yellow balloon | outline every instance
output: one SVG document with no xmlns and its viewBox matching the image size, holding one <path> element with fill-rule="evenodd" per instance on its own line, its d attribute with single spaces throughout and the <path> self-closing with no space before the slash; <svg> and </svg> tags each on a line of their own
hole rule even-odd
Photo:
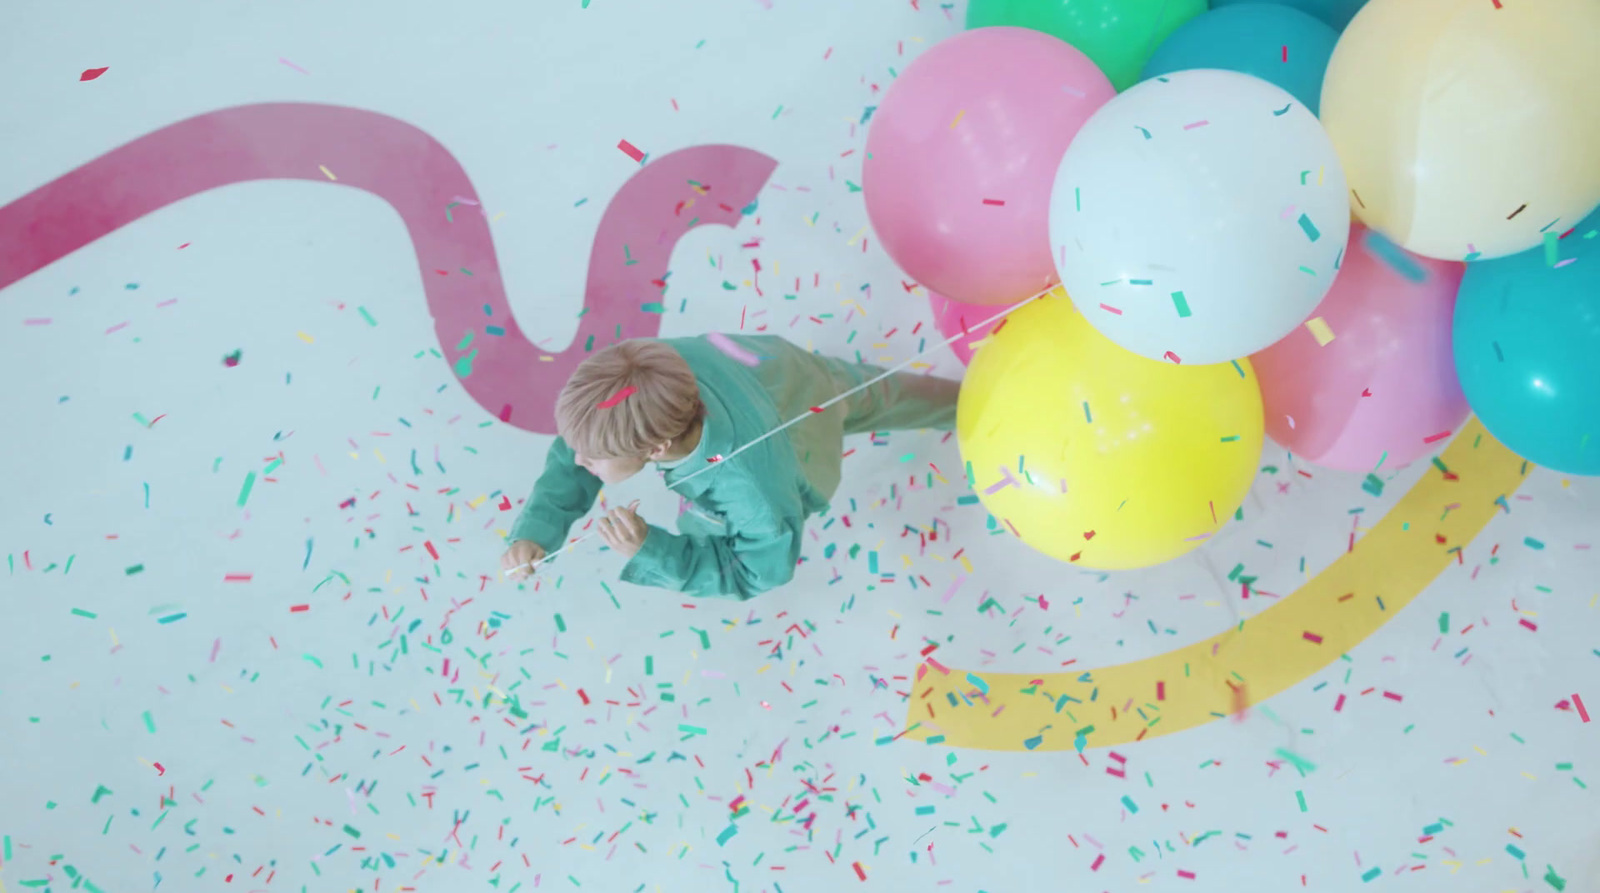
<svg viewBox="0 0 1600 893">
<path fill-rule="evenodd" d="M 1546 232 L 1560 232 L 1580 222 L 1600 201 L 1600 4 L 1592 0 L 1372 0 L 1357 15 L 1337 43 L 1324 79 L 1320 115 L 1344 167 L 1356 216 L 1412 252 L 1441 259 L 1494 258 L 1536 247 Z"/>
<path fill-rule="evenodd" d="M 1256 473 L 1265 432 L 1260 388 L 1248 361 L 1191 366 L 1154 361 L 1125 350 L 1097 332 L 1059 289 L 1013 313 L 973 357 L 959 395 L 957 438 L 974 487 L 985 507 L 1031 547 L 1055 558 L 1102 570 L 1136 568 L 1163 562 L 1194 549 L 1226 522 L 1243 500 Z"/>
</svg>

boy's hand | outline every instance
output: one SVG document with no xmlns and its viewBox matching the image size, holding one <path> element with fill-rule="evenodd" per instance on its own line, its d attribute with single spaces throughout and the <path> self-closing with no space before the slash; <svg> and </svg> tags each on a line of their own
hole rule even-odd
<svg viewBox="0 0 1600 893">
<path fill-rule="evenodd" d="M 598 532 L 606 544 L 612 549 L 631 559 L 640 551 L 648 532 L 648 526 L 634 511 L 640 502 L 636 501 L 626 507 L 616 507 L 598 521 Z"/>
<path fill-rule="evenodd" d="M 524 539 L 513 542 L 501 559 L 501 567 L 503 571 L 518 568 L 509 577 L 514 582 L 520 582 L 533 574 L 533 568 L 529 565 L 545 557 L 545 550 L 538 544 Z"/>
</svg>

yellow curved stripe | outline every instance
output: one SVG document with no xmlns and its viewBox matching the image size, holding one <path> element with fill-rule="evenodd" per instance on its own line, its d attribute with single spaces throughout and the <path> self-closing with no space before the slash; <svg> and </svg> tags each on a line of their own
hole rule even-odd
<svg viewBox="0 0 1600 893">
<path fill-rule="evenodd" d="M 1200 726 L 1271 697 L 1312 676 L 1388 622 L 1426 588 L 1501 508 L 1497 501 L 1516 492 L 1530 465 L 1499 443 L 1473 417 L 1439 459 L 1448 472 L 1432 467 L 1355 547 L 1278 604 L 1218 636 L 1147 659 L 1085 671 L 1038 674 L 991 673 L 939 667 L 933 660 L 919 665 L 908 711 L 908 738 L 959 747 L 995 750 L 1071 750 L 1080 734 L 1088 747 L 1112 746 Z"/>
</svg>

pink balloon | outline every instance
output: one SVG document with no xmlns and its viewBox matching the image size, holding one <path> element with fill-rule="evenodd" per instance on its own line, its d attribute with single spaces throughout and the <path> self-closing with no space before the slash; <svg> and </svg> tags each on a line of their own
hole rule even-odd
<svg viewBox="0 0 1600 893">
<path fill-rule="evenodd" d="M 1250 358 L 1262 387 L 1268 435 L 1312 463 L 1340 470 L 1372 471 L 1382 459 L 1385 468 L 1399 467 L 1439 449 L 1470 413 L 1457 377 L 1451 347 L 1451 327 L 1456 294 L 1466 266 L 1462 263 L 1425 258 L 1409 253 L 1359 224 L 1353 224 L 1347 252 L 1332 287 L 1311 317 L 1325 322 L 1334 339 L 1321 347 L 1306 325 Z"/>
<path fill-rule="evenodd" d="M 998 320 L 982 326 L 977 325 L 1001 311 L 999 307 L 968 304 L 951 300 L 935 293 L 930 293 L 930 305 L 935 318 L 935 326 L 944 338 L 963 336 L 950 343 L 950 348 L 963 365 L 969 364 L 974 351 L 973 345 L 983 340 L 994 328 Z"/>
<path fill-rule="evenodd" d="M 1057 167 L 1072 139 L 1089 116 L 1115 95 L 1108 78 L 1079 50 L 1050 35 L 1024 28 L 998 27 L 971 30 L 943 40 L 915 60 L 893 84 L 870 124 L 862 179 L 866 205 L 873 228 L 890 256 L 912 277 L 936 291 L 968 303 L 993 305 L 1024 299 L 1057 281 L 1049 244 L 1048 207 Z"/>
</svg>

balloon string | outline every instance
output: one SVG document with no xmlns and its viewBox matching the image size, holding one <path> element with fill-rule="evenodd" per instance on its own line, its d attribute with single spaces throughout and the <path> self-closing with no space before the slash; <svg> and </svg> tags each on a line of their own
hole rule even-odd
<svg viewBox="0 0 1600 893">
<path fill-rule="evenodd" d="M 668 485 L 669 489 L 682 485 L 698 476 L 722 467 L 737 456 L 808 418 L 819 414 L 811 409 L 805 413 L 795 417 L 738 448 L 726 456 L 713 459 L 704 467 Z M 927 345 L 910 358 L 886 370 L 879 375 L 816 406 L 813 410 L 824 410 L 910 366 L 930 349 Z M 971 338 L 973 330 L 980 330 L 1055 290 L 1059 286 L 1051 286 L 955 335 L 935 343 L 931 347 L 947 346 L 962 338 Z M 596 532 L 592 531 L 569 541 L 561 548 L 535 561 L 506 569 L 502 575 L 508 575 L 524 568 L 535 568 L 570 550 L 577 545 L 595 536 Z"/>
</svg>

